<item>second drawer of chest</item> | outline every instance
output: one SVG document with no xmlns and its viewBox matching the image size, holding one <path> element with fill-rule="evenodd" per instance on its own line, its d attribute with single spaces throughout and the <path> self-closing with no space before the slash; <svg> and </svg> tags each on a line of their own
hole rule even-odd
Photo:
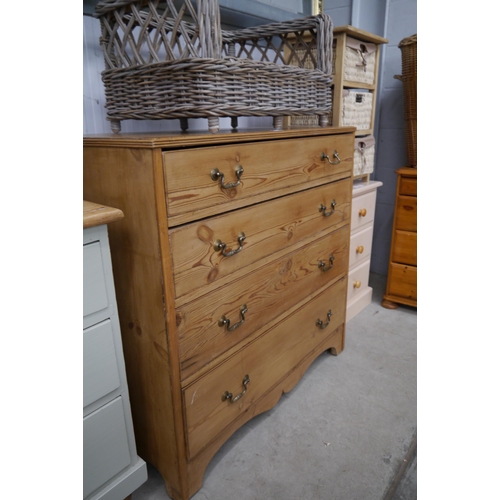
<svg viewBox="0 0 500 500">
<path fill-rule="evenodd" d="M 369 259 L 371 254 L 373 235 L 373 225 L 369 225 L 369 226 L 356 233 L 352 234 L 351 239 L 350 246 L 349 267 L 352 268 L 368 258 Z"/>
<path fill-rule="evenodd" d="M 180 297 L 201 287 L 216 283 L 229 275 L 318 233 L 332 230 L 350 220 L 350 180 L 343 180 L 236 211 L 180 227 L 170 232 L 176 297 Z M 224 244 L 224 248 L 217 247 L 217 242 Z"/>
<path fill-rule="evenodd" d="M 346 303 L 346 277 L 319 293 L 286 319 L 229 358 L 215 369 L 211 371 L 186 388 L 183 392 L 189 454 L 192 458 L 221 431 L 255 402 L 299 364 L 302 359 L 325 341 L 344 322 Z M 229 399 L 225 397 L 227 392 L 233 396 Z"/>
<path fill-rule="evenodd" d="M 177 331 L 179 339 L 179 352 L 183 379 L 195 373 L 210 361 L 256 332 L 266 328 L 281 314 L 302 300 L 315 293 L 318 289 L 341 276 L 346 274 L 348 265 L 348 250 L 349 228 L 346 226 L 305 247 L 288 254 L 229 284 L 177 308 Z M 222 318 L 229 320 L 230 324 L 224 324 Z"/>
</svg>

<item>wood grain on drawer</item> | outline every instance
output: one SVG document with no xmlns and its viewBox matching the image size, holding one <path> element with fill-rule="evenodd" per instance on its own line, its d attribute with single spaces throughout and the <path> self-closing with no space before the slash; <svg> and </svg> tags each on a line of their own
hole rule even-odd
<svg viewBox="0 0 500 500">
<path fill-rule="evenodd" d="M 205 295 L 177 309 L 177 330 L 179 338 L 179 352 L 183 379 L 193 374 L 210 361 L 262 328 L 267 329 L 273 320 L 303 299 L 313 294 L 320 288 L 345 273 L 348 265 L 349 227 L 345 226 L 337 231 L 262 267 L 240 279 Z M 225 326 L 219 326 L 219 319 L 223 316 L 230 320 L 230 326 L 240 322 L 244 317 L 244 322 L 233 331 L 228 331 Z M 244 305 L 248 309 L 245 313 L 240 313 Z M 318 266 L 323 261 L 324 267 Z"/>
<path fill-rule="evenodd" d="M 319 294 L 307 302 L 286 319 L 245 347 L 237 352 L 227 360 L 192 384 L 183 391 L 187 429 L 187 437 L 189 453 L 192 458 L 222 430 L 297 366 L 304 357 L 327 338 L 344 320 L 346 304 L 346 277 Z M 234 397 L 244 391 L 243 380 L 248 374 L 249 380 L 246 394 L 234 403 L 222 398 L 226 391 L 232 393 Z M 317 324 L 318 319 L 326 324 L 329 310 L 331 315 L 329 324 L 322 330 Z"/>
<path fill-rule="evenodd" d="M 83 499 L 117 474 L 131 463 L 122 399 L 119 397 L 89 415 L 83 419 L 83 469 L 85 473 L 83 484 Z"/>
<path fill-rule="evenodd" d="M 352 198 L 351 226 L 351 230 L 355 230 L 365 224 L 371 223 L 374 219 L 376 204 L 376 191 Z"/>
<path fill-rule="evenodd" d="M 410 231 L 417 231 L 417 198 L 409 196 L 398 196 L 396 205 L 395 216 L 396 220 L 395 225 L 395 229 Z"/>
<path fill-rule="evenodd" d="M 399 192 L 401 195 L 416 196 L 417 196 L 417 179 L 415 178 L 403 177 L 403 175 L 400 179 Z"/>
<path fill-rule="evenodd" d="M 225 146 L 196 148 L 185 150 L 163 152 L 163 160 L 167 197 L 167 208 L 171 226 L 177 224 L 236 208 L 298 190 L 317 185 L 327 181 L 349 176 L 352 170 L 353 138 L 349 135 L 304 138 L 300 140 L 263 141 L 259 143 L 245 143 Z M 215 169 L 224 174 L 224 184 L 238 182 L 236 171 L 239 167 L 243 168 L 239 186 L 223 190 L 220 180 L 212 180 L 211 172 Z M 321 158 L 322 153 L 328 154 L 334 162 L 333 153 L 336 149 L 341 160 L 336 166 Z"/>
<path fill-rule="evenodd" d="M 356 233 L 351 236 L 350 250 L 349 265 L 351 269 L 359 263 L 368 258 L 370 258 L 373 238 L 373 225 L 369 225 L 369 226 Z"/>
<path fill-rule="evenodd" d="M 370 264 L 370 260 L 365 262 L 354 268 L 349 272 L 348 292 L 347 300 L 351 300 L 361 293 L 368 285 L 369 280 Z"/>
<path fill-rule="evenodd" d="M 119 372 L 118 368 L 113 336 L 112 322 L 108 320 L 88 328 L 83 331 L 83 408 L 112 392 L 120 386 Z"/>
<path fill-rule="evenodd" d="M 417 299 L 417 267 L 393 263 L 390 263 L 389 275 L 391 277 L 387 284 L 387 294 L 390 295 L 402 297 L 408 299 Z"/>
<path fill-rule="evenodd" d="M 350 221 L 350 208 L 351 188 L 349 179 L 336 183 L 332 183 L 226 214 L 183 226 L 170 232 L 176 296 L 180 297 L 207 284 L 211 284 L 266 257 L 294 244 L 321 231 L 331 230 Z M 239 252 L 231 256 L 223 256 L 222 251 L 214 249 L 214 243 L 218 240 L 226 244 L 226 252 L 239 248 L 238 237 L 242 232 L 245 236 Z M 319 209 L 320 204 L 326 207 L 326 217 Z M 332 211 L 332 202 L 336 203 L 333 214 L 329 215 Z"/>
<path fill-rule="evenodd" d="M 392 256 L 392 261 L 403 264 L 407 264 L 417 266 L 417 233 L 405 231 L 395 230 L 394 235 L 393 251 Z"/>
<path fill-rule="evenodd" d="M 98 241 L 83 246 L 83 317 L 87 316 L 108 307 L 108 303 L 103 263 L 102 258 L 100 242 Z"/>
</svg>

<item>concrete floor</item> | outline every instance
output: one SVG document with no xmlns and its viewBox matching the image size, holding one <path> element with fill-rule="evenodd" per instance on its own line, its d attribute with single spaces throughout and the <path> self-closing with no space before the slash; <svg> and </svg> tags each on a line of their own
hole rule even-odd
<svg viewBox="0 0 500 500">
<path fill-rule="evenodd" d="M 345 349 L 337 358 L 326 352 L 318 357 L 295 388 L 283 397 L 273 409 L 256 417 L 237 431 L 215 455 L 206 472 L 201 490 L 193 496 L 192 500 L 412 500 L 417 499 L 416 486 L 416 449 L 417 411 L 417 310 L 403 305 L 393 311 L 380 306 L 387 277 L 371 273 L 370 284 L 374 290 L 372 303 L 347 324 Z M 161 476 L 148 463 L 148 481 L 132 494 L 132 500 L 164 500 L 169 499 Z"/>
</svg>

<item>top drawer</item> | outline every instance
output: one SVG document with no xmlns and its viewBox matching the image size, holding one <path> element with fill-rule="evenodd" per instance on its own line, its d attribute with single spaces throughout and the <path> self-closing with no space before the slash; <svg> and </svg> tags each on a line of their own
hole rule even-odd
<svg viewBox="0 0 500 500">
<path fill-rule="evenodd" d="M 375 213 L 376 203 L 376 191 L 373 191 L 352 199 L 351 224 L 351 231 L 352 231 L 366 224 L 373 222 Z"/>
<path fill-rule="evenodd" d="M 333 180 L 348 177 L 352 174 L 354 134 L 340 134 L 336 135 L 296 139 L 278 140 L 169 151 L 163 152 L 163 165 L 165 176 L 169 224 L 171 226 L 223 212 L 229 208 L 234 209 L 298 190 L 315 186 Z M 333 162 L 339 161 L 334 157 L 336 151 L 341 161 L 333 166 L 327 159 L 322 160 L 322 153 L 328 155 Z"/>
<path fill-rule="evenodd" d="M 400 183 L 399 194 L 404 195 L 413 196 L 417 196 L 417 179 L 415 178 L 403 177 L 403 175 L 400 179 Z"/>
<path fill-rule="evenodd" d="M 83 318 L 96 312 L 108 308 L 108 302 L 103 261 L 102 262 L 101 243 L 97 241 L 83 246 Z"/>
</svg>

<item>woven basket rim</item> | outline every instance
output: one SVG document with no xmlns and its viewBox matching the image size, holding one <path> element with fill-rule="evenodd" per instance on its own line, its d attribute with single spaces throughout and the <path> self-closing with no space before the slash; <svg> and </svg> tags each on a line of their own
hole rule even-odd
<svg viewBox="0 0 500 500">
<path fill-rule="evenodd" d="M 398 47 L 401 48 L 401 47 L 417 43 L 417 34 L 415 34 L 411 36 L 403 39 L 399 44 Z"/>
</svg>

